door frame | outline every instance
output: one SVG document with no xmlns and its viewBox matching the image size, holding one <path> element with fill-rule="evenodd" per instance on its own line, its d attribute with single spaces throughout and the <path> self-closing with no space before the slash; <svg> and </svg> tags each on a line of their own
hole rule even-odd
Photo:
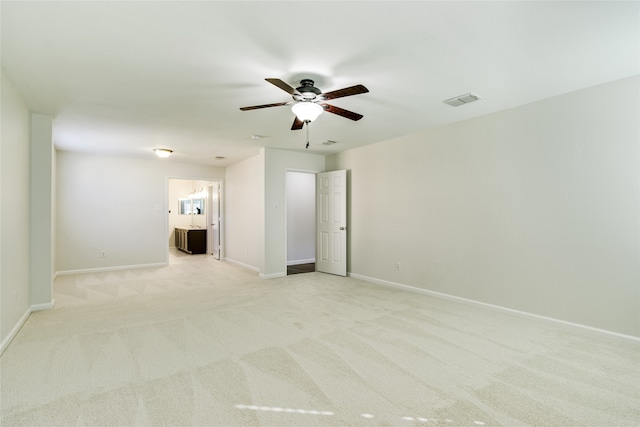
<svg viewBox="0 0 640 427">
<path fill-rule="evenodd" d="M 284 276 L 287 276 L 288 240 L 288 220 L 287 215 L 288 209 L 287 202 L 288 198 L 286 180 L 289 172 L 304 173 L 311 174 L 317 177 L 317 174 L 323 172 L 321 171 L 304 169 L 290 168 L 285 168 L 285 182 L 283 208 L 284 208 Z M 316 234 L 314 231 L 314 259 L 317 259 L 317 249 Z M 317 200 L 317 186 L 314 182 L 314 200 Z M 314 209 L 314 224 L 317 224 L 316 209 Z"/>
</svg>

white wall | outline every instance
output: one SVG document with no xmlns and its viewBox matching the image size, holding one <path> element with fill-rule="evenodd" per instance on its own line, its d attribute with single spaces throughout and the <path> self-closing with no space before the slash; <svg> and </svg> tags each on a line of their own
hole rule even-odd
<svg viewBox="0 0 640 427">
<path fill-rule="evenodd" d="M 315 196 L 316 186 L 315 174 L 289 171 L 286 174 L 286 214 L 287 250 L 287 265 L 315 262 L 315 237 L 316 227 Z"/>
<path fill-rule="evenodd" d="M 351 183 L 349 270 L 352 274 L 421 288 L 629 335 L 640 336 L 639 212 L 639 78 L 634 77 L 429 131 L 341 153 L 328 159 L 328 169 L 348 169 Z M 402 270 L 395 270 L 395 261 L 402 261 Z"/>
<path fill-rule="evenodd" d="M 30 308 L 30 186 L 30 114 L 26 105 L 2 70 L 0 84 L 0 120 L 2 125 L 0 135 L 0 193 L 1 197 L 0 212 L 0 341 L 3 349 L 12 333 L 29 312 Z"/>
<path fill-rule="evenodd" d="M 265 257 L 264 269 L 260 271 L 263 278 L 286 276 L 285 199 L 285 179 L 287 170 L 318 172 L 324 171 L 325 165 L 325 157 L 320 155 L 267 148 L 265 152 L 265 243 L 264 251 Z"/>
<path fill-rule="evenodd" d="M 40 308 L 50 308 L 53 304 L 53 280 L 54 270 L 53 257 L 54 222 L 53 218 L 55 178 L 53 171 L 54 150 L 52 135 L 52 120 L 50 116 L 32 113 L 30 126 L 31 158 L 31 171 L 30 200 L 31 206 L 30 227 L 31 233 L 30 262 L 30 281 L 31 305 Z"/>
<path fill-rule="evenodd" d="M 224 175 L 224 169 L 215 167 L 172 162 L 168 159 L 145 160 L 67 152 L 57 152 L 56 268 L 60 272 L 68 272 L 166 264 L 168 216 L 167 207 L 167 178 L 173 176 L 189 176 L 201 179 L 221 179 Z M 100 257 L 102 251 L 106 251 L 107 258 Z"/>
<path fill-rule="evenodd" d="M 256 271 L 261 271 L 264 264 L 264 149 L 259 154 L 253 157 L 228 166 L 225 172 L 224 211 L 224 253 L 225 259 L 243 265 Z"/>
</svg>

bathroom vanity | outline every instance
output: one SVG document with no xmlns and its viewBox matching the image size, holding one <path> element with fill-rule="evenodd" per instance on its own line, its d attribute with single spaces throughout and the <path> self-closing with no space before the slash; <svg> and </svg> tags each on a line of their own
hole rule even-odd
<svg viewBox="0 0 640 427">
<path fill-rule="evenodd" d="M 206 254 L 207 236 L 207 230 L 205 229 L 190 227 L 175 227 L 175 244 L 178 249 L 190 254 Z"/>
</svg>

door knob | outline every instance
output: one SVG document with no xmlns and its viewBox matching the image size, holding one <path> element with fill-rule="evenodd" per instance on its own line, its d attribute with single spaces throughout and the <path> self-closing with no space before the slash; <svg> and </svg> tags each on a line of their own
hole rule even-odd
<svg viewBox="0 0 640 427">
<path fill-rule="evenodd" d="M 345 230 L 345 227 L 340 227 L 340 230 Z"/>
</svg>

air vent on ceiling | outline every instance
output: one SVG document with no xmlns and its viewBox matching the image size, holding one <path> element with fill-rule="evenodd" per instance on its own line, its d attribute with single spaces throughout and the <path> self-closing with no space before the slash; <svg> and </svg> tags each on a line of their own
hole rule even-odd
<svg viewBox="0 0 640 427">
<path fill-rule="evenodd" d="M 472 93 L 469 93 L 461 95 L 442 101 L 451 106 L 455 107 L 470 103 L 482 99 L 477 95 Z"/>
</svg>

